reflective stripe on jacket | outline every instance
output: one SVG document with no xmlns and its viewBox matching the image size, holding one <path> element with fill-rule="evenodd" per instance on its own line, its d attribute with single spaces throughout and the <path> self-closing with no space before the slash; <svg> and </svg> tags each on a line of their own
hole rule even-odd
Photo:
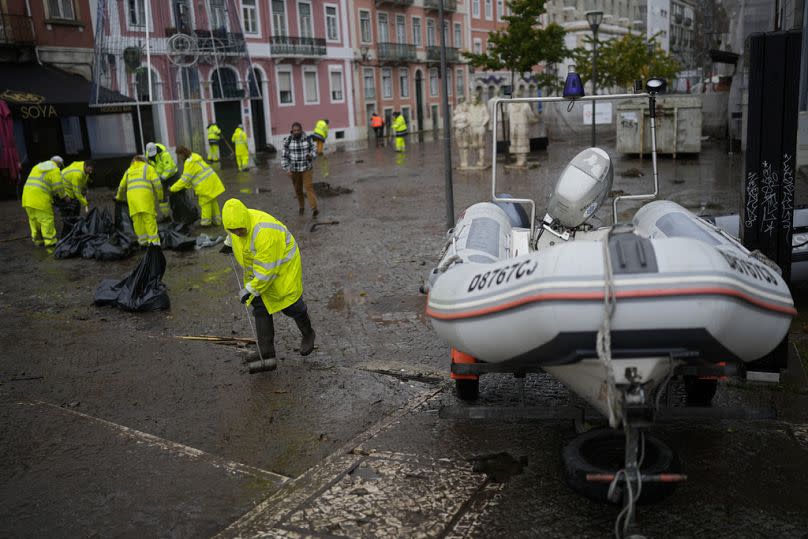
<svg viewBox="0 0 808 539">
<path fill-rule="evenodd" d="M 234 255 L 239 263 L 244 268 L 246 288 L 255 295 L 259 295 L 270 314 L 280 311 L 291 305 L 303 295 L 301 259 L 297 244 L 293 236 L 283 224 L 272 216 L 262 211 L 249 209 L 239 200 L 231 199 L 226 202 L 222 212 L 223 222 L 225 229 L 245 228 L 249 232 L 245 237 L 229 234 Z"/>
<path fill-rule="evenodd" d="M 86 188 L 88 177 L 84 170 L 84 162 L 77 161 L 72 163 L 61 171 L 62 183 L 66 196 L 78 201 L 84 206 L 88 205 L 87 201 L 84 195 Z"/>
<path fill-rule="evenodd" d="M 155 169 L 161 180 L 167 180 L 176 174 L 178 169 L 175 162 L 170 153 L 164 145 L 157 142 L 158 152 L 154 157 L 149 159 L 149 164 Z"/>
<path fill-rule="evenodd" d="M 207 130 L 208 141 L 214 141 L 212 140 L 218 141 L 221 136 L 221 130 L 217 125 L 213 124 Z"/>
<path fill-rule="evenodd" d="M 216 197 L 223 193 L 225 189 L 220 179 L 216 173 L 203 159 L 198 153 L 192 153 L 190 157 L 185 161 L 182 175 L 170 188 L 170 192 L 177 192 L 186 188 L 192 188 L 199 199 L 211 199 Z"/>
<path fill-rule="evenodd" d="M 399 115 L 392 123 L 392 127 L 396 133 L 397 136 L 400 136 L 407 133 L 407 126 L 406 121 L 403 116 L 404 115 Z"/>
<path fill-rule="evenodd" d="M 49 160 L 38 164 L 34 166 L 29 175 L 23 188 L 22 201 L 22 206 L 52 212 L 53 196 L 64 197 L 65 193 L 63 186 L 61 172 L 58 166 L 55 162 Z"/>
<path fill-rule="evenodd" d="M 157 216 L 157 203 L 163 200 L 163 189 L 158 175 L 153 167 L 144 162 L 135 162 L 127 169 L 120 182 L 116 196 L 116 200 L 122 201 L 126 199 L 131 216 L 137 213 L 148 213 Z"/>
<path fill-rule="evenodd" d="M 319 120 L 316 124 L 314 130 L 314 134 L 321 136 L 323 140 L 327 139 L 329 129 L 329 125 L 323 120 Z"/>
<path fill-rule="evenodd" d="M 247 143 L 248 141 L 246 133 L 240 128 L 236 128 L 230 140 L 235 144 L 235 151 L 240 154 L 239 149 L 241 148 L 243 152 L 248 152 L 248 147 Z"/>
</svg>

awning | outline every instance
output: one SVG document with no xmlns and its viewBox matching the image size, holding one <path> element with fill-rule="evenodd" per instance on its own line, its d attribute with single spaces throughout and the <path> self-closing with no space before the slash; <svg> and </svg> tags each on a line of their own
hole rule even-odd
<svg viewBox="0 0 808 539">
<path fill-rule="evenodd" d="M 90 110 L 88 105 L 91 93 L 91 83 L 82 77 L 48 66 L 35 63 L 9 64 L 3 62 L 0 66 L 0 99 L 7 102 L 15 118 L 25 119 L 54 118 L 87 114 Z M 122 112 L 121 108 L 130 109 L 125 103 L 132 99 L 103 88 L 104 93 L 116 94 L 117 106 L 115 112 Z M 106 112 L 102 109 L 96 112 Z"/>
</svg>

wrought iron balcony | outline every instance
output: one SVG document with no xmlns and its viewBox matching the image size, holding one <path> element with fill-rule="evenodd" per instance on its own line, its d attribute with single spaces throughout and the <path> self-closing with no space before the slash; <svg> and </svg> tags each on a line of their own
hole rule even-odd
<svg viewBox="0 0 808 539">
<path fill-rule="evenodd" d="M 457 9 L 457 0 L 443 0 L 443 8 L 445 12 L 455 12 Z M 438 10 L 440 0 L 424 0 L 424 5 L 425 9 L 430 10 Z"/>
<path fill-rule="evenodd" d="M 429 62 L 440 62 L 440 46 L 426 46 L 427 60 Z M 457 63 L 459 60 L 459 49 L 451 47 L 446 47 L 446 61 L 449 63 Z"/>
<path fill-rule="evenodd" d="M 376 6 L 380 6 L 384 4 L 402 7 L 408 7 L 413 5 L 414 0 L 376 0 Z"/>
<path fill-rule="evenodd" d="M 0 16 L 0 44 L 5 45 L 34 45 L 34 32 L 31 17 L 20 15 L 6 15 L 4 14 Z"/>
<path fill-rule="evenodd" d="M 326 55 L 326 42 L 325 38 L 298 37 L 286 36 L 270 36 L 270 51 L 271 55 L 276 56 L 315 57 Z"/>
<path fill-rule="evenodd" d="M 378 43 L 378 57 L 379 61 L 413 61 L 417 58 L 415 46 L 410 44 L 390 43 Z"/>
</svg>

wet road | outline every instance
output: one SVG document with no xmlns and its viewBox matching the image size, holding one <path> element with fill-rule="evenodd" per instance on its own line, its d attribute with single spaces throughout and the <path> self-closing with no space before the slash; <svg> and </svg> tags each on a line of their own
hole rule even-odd
<svg viewBox="0 0 808 539">
<path fill-rule="evenodd" d="M 436 258 L 445 232 L 441 146 L 429 141 L 411 144 L 405 157 L 383 149 L 334 152 L 315 162 L 315 179 L 353 192 L 320 200 L 321 219 L 340 222 L 312 229 L 308 216 L 299 217 L 290 183 L 273 160 L 248 173 L 236 173 L 228 162 L 221 173 L 228 193 L 283 220 L 298 240 L 303 258 L 305 293 L 318 337 L 316 353 L 303 359 L 296 352 L 299 336 L 291 321 L 281 316 L 276 321 L 280 366 L 273 374 L 247 375 L 236 347 L 180 339 L 184 335 L 250 336 L 250 329 L 238 300 L 228 259 L 213 249 L 186 253 L 166 252 L 171 311 L 134 315 L 92 305 L 93 290 L 103 278 L 125 275 L 138 261 L 54 260 L 25 240 L 0 243 L 0 303 L 6 315 L 0 338 L 0 521 L 9 536 L 92 535 L 177 536 L 300 535 L 489 537 L 502 535 L 607 536 L 617 511 L 579 498 L 563 485 L 559 452 L 575 434 L 569 423 L 483 422 L 438 419 L 438 407 L 457 405 L 446 379 L 448 352 L 431 331 L 417 289 Z M 643 524 L 652 535 L 797 536 L 808 528 L 808 421 L 801 398 L 766 389 L 725 386 L 719 396 L 721 403 L 773 403 L 787 412 L 781 421 L 753 424 L 673 425 L 658 430 L 681 454 L 692 478 L 667 504 L 642 509 Z M 735 213 L 743 156 L 726 156 L 721 147 L 707 145 L 701 159 L 661 159 L 660 194 L 699 212 Z M 540 212 L 558 173 L 580 147 L 557 144 L 533 157 L 528 171 L 505 171 L 499 191 L 536 197 Z M 527 467 L 500 483 L 473 469 L 473 457 L 502 451 L 527 459 Z M 617 157 L 614 191 L 645 192 L 650 184 L 650 160 Z M 490 171 L 454 174 L 457 211 L 490 194 Z M 567 403 L 567 391 L 548 378 L 528 377 L 529 403 Z M 513 378 L 492 376 L 483 381 L 483 403 L 516 403 L 518 394 Z M 2 201 L 0 239 L 12 239 L 28 233 L 24 214 L 15 201 Z M 90 193 L 94 204 L 111 205 L 112 191 L 97 188 Z M 797 204 L 806 202 L 808 189 L 797 189 Z M 608 223 L 608 206 L 597 214 Z"/>
</svg>

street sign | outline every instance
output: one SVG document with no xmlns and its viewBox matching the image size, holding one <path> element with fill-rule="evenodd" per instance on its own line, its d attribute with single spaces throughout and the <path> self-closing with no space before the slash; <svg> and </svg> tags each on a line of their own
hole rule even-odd
<svg viewBox="0 0 808 539">
<path fill-rule="evenodd" d="M 612 102 L 595 102 L 595 124 L 612 124 Z M 582 106 L 583 112 L 583 125 L 592 125 L 592 103 L 587 103 Z"/>
</svg>

